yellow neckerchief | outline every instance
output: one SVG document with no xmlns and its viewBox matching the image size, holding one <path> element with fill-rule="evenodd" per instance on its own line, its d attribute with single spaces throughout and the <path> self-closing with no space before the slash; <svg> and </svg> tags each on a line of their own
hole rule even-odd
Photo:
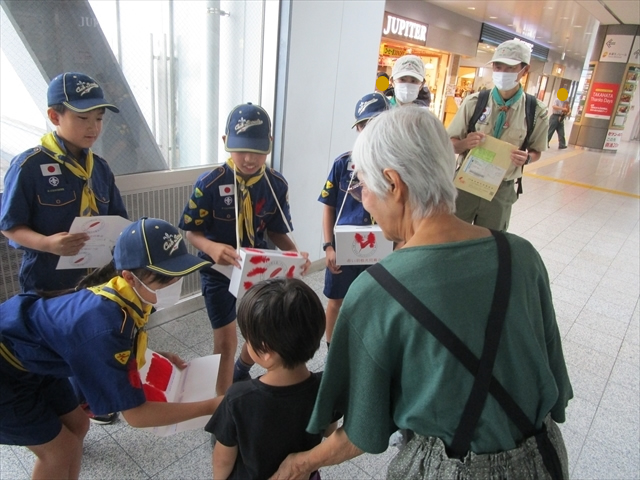
<svg viewBox="0 0 640 480">
<path fill-rule="evenodd" d="M 63 165 L 79 178 L 85 181 L 82 193 L 81 201 L 80 216 L 92 216 L 99 214 L 94 193 L 91 187 L 91 178 L 94 162 L 92 150 L 89 148 L 86 158 L 86 168 L 82 167 L 79 162 L 61 148 L 54 134 L 51 132 L 41 137 L 41 143 L 43 151 L 59 163 Z"/>
<path fill-rule="evenodd" d="M 241 198 L 239 202 L 242 207 L 238 215 L 238 230 L 239 244 L 242 243 L 245 229 L 252 248 L 255 243 L 255 235 L 253 225 L 253 210 L 249 188 L 260 180 L 264 175 L 266 168 L 264 164 L 259 172 L 247 180 L 243 179 L 241 176 L 237 175 L 237 168 L 232 159 L 230 157 L 226 163 L 232 169 L 236 172 L 236 180 L 238 184 Z M 242 227 L 244 224 L 244 230 Z"/>
<path fill-rule="evenodd" d="M 100 286 L 87 288 L 95 294 L 103 296 L 117 303 L 121 308 L 125 315 L 122 325 L 122 329 L 127 321 L 127 316 L 133 320 L 137 330 L 136 336 L 137 340 L 134 347 L 137 363 L 137 368 L 140 369 L 145 363 L 145 354 L 147 347 L 147 333 L 144 327 L 147 323 L 151 312 L 152 306 L 147 304 L 143 304 L 140 298 L 129 284 L 122 277 L 118 276 L 112 279 L 108 282 Z"/>
</svg>

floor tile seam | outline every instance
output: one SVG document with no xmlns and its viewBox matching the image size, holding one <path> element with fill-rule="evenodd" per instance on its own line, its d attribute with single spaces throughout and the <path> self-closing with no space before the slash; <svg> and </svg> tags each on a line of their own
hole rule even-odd
<svg viewBox="0 0 640 480">
<path fill-rule="evenodd" d="M 149 475 L 149 479 L 153 479 L 157 477 L 177 463 L 189 456 L 195 453 L 195 451 L 202 447 L 203 445 L 211 443 L 208 441 L 204 441 L 178 458 L 174 461 L 167 465 L 162 469 L 156 472 L 152 475 L 145 471 Z M 202 477 L 203 479 L 209 477 Z"/>
<path fill-rule="evenodd" d="M 28 466 L 22 461 L 21 456 L 16 453 L 13 449 L 14 448 L 20 448 L 28 451 L 30 454 L 35 456 L 35 454 L 29 450 L 27 446 L 16 445 L 12 445 L 9 447 L 13 447 L 12 452 L 17 460 L 20 466 L 24 469 L 27 474 L 28 478 L 31 478 L 30 474 L 33 470 L 33 466 L 30 461 Z M 26 457 L 24 458 L 28 458 L 30 457 Z"/>
<path fill-rule="evenodd" d="M 107 429 L 105 429 L 108 436 L 117 446 L 124 454 L 128 458 L 129 458 L 134 465 L 144 474 L 147 480 L 151 478 L 151 475 L 147 472 L 143 466 L 138 463 L 118 441 Z M 90 447 L 96 446 L 106 438 L 105 436 L 93 443 Z M 121 428 L 114 431 L 114 433 L 119 432 L 128 425 L 126 425 Z M 83 451 L 83 458 L 85 457 Z"/>
<path fill-rule="evenodd" d="M 22 462 L 19 457 L 14 450 L 14 448 L 27 448 L 27 447 L 15 445 L 2 445 L 3 449 L 1 450 L 4 452 L 9 451 L 12 456 L 20 467 L 25 472 L 26 478 L 30 478 L 29 471 L 26 467 Z M 2 479 L 2 473 L 0 470 L 0 479 Z"/>
<path fill-rule="evenodd" d="M 605 332 L 601 332 L 594 329 L 589 326 L 579 322 L 580 327 L 588 329 L 589 331 L 593 333 L 593 336 L 602 336 L 603 335 L 610 338 L 610 339 L 622 341 L 623 339 L 616 337 Z M 581 309 L 578 315 L 574 321 L 574 325 L 578 323 L 578 319 L 580 315 L 585 308 L 586 304 Z M 630 326 L 631 322 L 627 322 L 627 328 L 625 331 L 625 336 Z M 620 347 L 619 347 L 615 354 L 616 358 L 619 353 Z M 601 352 L 609 355 L 610 356 L 614 356 L 605 352 Z M 590 338 L 592 335 L 589 334 Z M 617 320 L 613 319 L 611 320 Z"/>
</svg>

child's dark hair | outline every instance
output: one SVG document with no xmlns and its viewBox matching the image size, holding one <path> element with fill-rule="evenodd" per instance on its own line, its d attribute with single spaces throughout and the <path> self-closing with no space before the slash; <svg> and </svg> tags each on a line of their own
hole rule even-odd
<svg viewBox="0 0 640 480">
<path fill-rule="evenodd" d="M 318 349 L 325 330 L 326 323 L 324 309 L 318 296 L 309 286 L 299 279 L 276 278 L 263 281 L 250 288 L 238 304 L 237 319 L 240 330 L 245 339 L 257 353 L 276 352 L 281 357 L 285 368 L 291 369 L 310 360 Z"/>
<path fill-rule="evenodd" d="M 55 104 L 48 107 L 52 109 L 56 112 L 62 115 L 64 115 L 69 109 L 63 104 Z M 103 107 L 98 108 L 104 112 L 107 110 Z"/>
<path fill-rule="evenodd" d="M 101 267 L 94 270 L 79 281 L 75 288 L 62 290 L 50 291 L 37 291 L 38 295 L 44 298 L 51 298 L 75 292 L 85 288 L 101 285 L 108 282 L 113 278 L 121 274 L 115 267 L 113 260 L 111 262 Z M 174 277 L 168 276 L 153 272 L 144 268 L 130 270 L 139 280 L 143 281 L 147 279 L 151 282 L 155 281 L 163 285 L 168 284 Z"/>
<path fill-rule="evenodd" d="M 59 114 L 63 114 L 67 111 L 67 107 L 65 105 L 61 104 L 54 104 L 49 107 Z"/>
</svg>

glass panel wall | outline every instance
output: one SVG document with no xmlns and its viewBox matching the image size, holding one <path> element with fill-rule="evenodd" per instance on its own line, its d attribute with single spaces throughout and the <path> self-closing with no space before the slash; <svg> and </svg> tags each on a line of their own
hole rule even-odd
<svg viewBox="0 0 640 480">
<path fill-rule="evenodd" d="M 105 135 L 107 129 L 118 130 L 120 137 L 125 139 L 122 156 L 113 154 L 105 155 L 116 175 L 166 169 L 178 169 L 224 162 L 227 157 L 221 141 L 228 113 L 235 105 L 246 102 L 261 103 L 265 85 L 275 85 L 275 65 L 263 66 L 264 44 L 273 44 L 273 39 L 265 38 L 265 15 L 267 0 L 238 1 L 166 0 L 89 0 L 89 4 L 95 16 L 95 27 L 100 28 L 129 86 L 101 79 L 101 72 L 87 72 L 101 82 L 109 100 L 118 105 L 135 104 L 135 111 L 140 112 L 138 122 L 110 121 L 118 114 L 106 115 L 102 137 L 104 141 L 114 135 Z M 48 80 L 29 53 L 29 47 L 7 18 L 3 3 L 0 77 L 1 93 L 1 172 L 3 178 L 10 159 L 18 153 L 38 144 L 40 136 L 52 127 L 46 119 L 46 88 Z M 127 162 L 126 149 L 131 148 L 125 140 L 149 129 L 165 162 Z M 277 35 L 277 29 L 270 28 L 267 35 Z M 273 105 L 263 105 L 271 114 Z M 269 62 L 276 62 L 271 54 Z M 142 132 L 125 132 L 137 129 Z"/>
</svg>

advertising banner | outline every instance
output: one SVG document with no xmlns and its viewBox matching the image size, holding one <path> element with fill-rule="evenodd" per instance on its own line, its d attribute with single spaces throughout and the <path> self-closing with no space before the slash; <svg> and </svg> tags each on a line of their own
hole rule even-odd
<svg viewBox="0 0 640 480">
<path fill-rule="evenodd" d="M 586 104 L 584 116 L 589 118 L 610 119 L 612 115 L 619 88 L 619 84 L 594 82 L 588 99 Z"/>
</svg>

